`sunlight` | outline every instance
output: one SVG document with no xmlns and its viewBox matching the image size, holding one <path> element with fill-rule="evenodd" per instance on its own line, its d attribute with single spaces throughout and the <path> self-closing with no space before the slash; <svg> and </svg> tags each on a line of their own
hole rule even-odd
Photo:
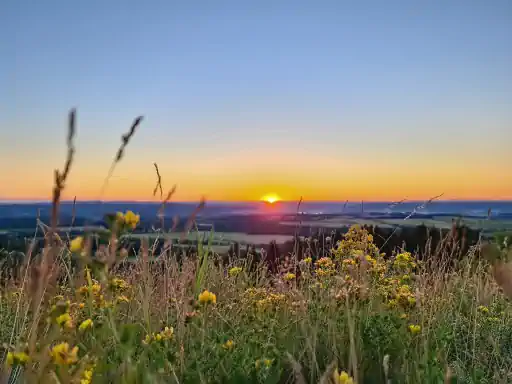
<svg viewBox="0 0 512 384">
<path fill-rule="evenodd" d="M 266 202 L 272 204 L 281 200 L 279 196 L 275 194 L 268 194 L 264 196 L 263 196 L 261 200 Z"/>
</svg>

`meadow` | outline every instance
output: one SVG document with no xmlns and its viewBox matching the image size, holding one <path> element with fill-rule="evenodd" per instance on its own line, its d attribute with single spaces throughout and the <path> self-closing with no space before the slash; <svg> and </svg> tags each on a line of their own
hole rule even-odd
<svg viewBox="0 0 512 384">
<path fill-rule="evenodd" d="M 313 246 L 300 256 L 293 252 L 280 258 L 278 273 L 270 273 L 264 256 L 255 263 L 249 258 L 222 261 L 212 248 L 213 239 L 205 244 L 198 242 L 196 254 L 182 257 L 180 248 L 172 248 L 172 229 L 142 238 L 141 250 L 134 256 L 126 242 L 141 218 L 134 212 L 118 212 L 111 217 L 108 230 L 99 237 L 88 235 L 66 238 L 57 234 L 59 200 L 73 160 L 74 113 L 71 114 L 68 142 L 68 155 L 63 172 L 56 171 L 53 199 L 54 215 L 45 232 L 46 245 L 38 255 L 29 247 L 20 271 L 2 278 L 0 292 L 1 381 L 12 383 L 331 383 L 512 383 L 512 277 L 510 236 L 503 234 L 492 242 L 471 247 L 463 258 L 454 262 L 449 251 L 454 247 L 439 248 L 420 261 L 415 255 L 398 248 L 391 254 L 381 254 L 370 233 L 358 225 L 353 225 L 341 241 L 329 245 L 328 256 L 316 254 Z M 107 179 L 121 158 L 141 119 L 137 119 L 123 140 Z M 155 237 L 168 242 L 164 249 L 155 255 Z M 186 226 L 185 236 L 195 230 L 193 214 Z M 459 240 L 448 236 L 443 240 L 447 245 Z M 162 205 L 172 197 L 169 192 Z"/>
</svg>

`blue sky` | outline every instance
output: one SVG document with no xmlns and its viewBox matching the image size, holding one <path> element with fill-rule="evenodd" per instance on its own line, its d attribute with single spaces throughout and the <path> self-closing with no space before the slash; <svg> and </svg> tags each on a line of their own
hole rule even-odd
<svg viewBox="0 0 512 384">
<path fill-rule="evenodd" d="M 121 137 L 137 114 L 147 117 L 129 148 L 126 161 L 118 168 L 105 198 L 150 199 L 153 181 L 152 162 L 158 162 L 168 183 L 178 183 L 178 199 L 195 199 L 204 194 L 214 199 L 253 199 L 267 192 L 292 199 L 305 193 L 313 199 L 354 198 L 376 199 L 423 196 L 443 192 L 454 198 L 512 198 L 512 180 L 503 175 L 510 174 L 512 132 L 512 1 L 430 1 L 418 7 L 406 1 L 232 2 L 134 2 L 130 1 L 48 2 L 10 1 L 3 7 L 0 42 L 1 103 L 6 112 L 0 115 L 1 162 L 9 165 L 0 198 L 38 198 L 50 194 L 52 170 L 63 163 L 66 112 L 73 106 L 78 107 L 79 119 L 76 164 L 66 193 L 94 199 Z"/>
</svg>

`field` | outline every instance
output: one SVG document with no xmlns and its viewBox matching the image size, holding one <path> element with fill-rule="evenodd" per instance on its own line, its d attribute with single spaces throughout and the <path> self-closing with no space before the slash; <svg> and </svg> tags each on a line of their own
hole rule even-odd
<svg viewBox="0 0 512 384">
<path fill-rule="evenodd" d="M 233 241 L 266 243 L 277 236 L 236 233 L 208 233 L 209 241 L 196 242 L 194 252 L 184 256 L 180 247 L 174 247 L 173 241 L 187 233 L 190 242 L 208 234 L 193 232 L 196 214 L 205 206 L 202 201 L 180 231 L 134 234 L 141 218 L 132 211 L 118 212 L 108 217 L 108 229 L 82 235 L 58 232 L 59 202 L 74 158 L 74 110 L 69 118 L 68 155 L 62 172 L 56 170 L 50 225 L 42 225 L 44 246 L 40 251 L 31 243 L 19 265 L 2 264 L 0 287 L 0 381 L 11 383 L 322 383 L 512 383 L 512 252 L 509 232 L 498 234 L 490 244 L 478 243 L 459 259 L 454 256 L 462 240 L 449 231 L 431 253 L 422 253 L 422 260 L 400 248 L 383 255 L 371 235 L 356 222 L 333 219 L 329 226 L 353 225 L 339 243 L 317 248 L 313 237 L 305 240 L 306 247 L 271 260 L 262 257 L 225 260 L 217 254 Z M 137 118 L 122 142 L 105 181 L 105 187 L 141 119 Z M 122 241 L 139 236 L 141 248 L 133 258 Z M 174 189 L 165 197 L 156 164 L 162 207 L 170 200 Z M 165 239 L 164 247 L 157 255 L 156 237 Z"/>
<path fill-rule="evenodd" d="M 131 268 L 123 268 L 125 250 L 116 248 L 116 237 L 129 232 L 139 218 L 129 213 L 120 216 L 112 228 L 109 246 L 99 248 L 94 258 L 89 252 L 89 241 L 80 237 L 68 243 L 59 243 L 45 249 L 45 257 L 39 266 L 25 265 L 19 278 L 6 279 L 0 300 L 0 339 L 6 341 L 1 355 L 4 360 L 4 377 L 21 382 L 90 383 L 124 382 L 129 383 L 267 382 L 272 383 L 435 383 L 439 382 L 504 383 L 512 381 L 512 306 L 505 294 L 511 294 L 510 270 L 502 260 L 509 255 L 505 245 L 489 248 L 487 259 L 477 258 L 475 248 L 456 267 L 445 265 L 443 255 L 432 255 L 431 261 L 422 264 L 406 251 L 383 257 L 376 248 L 370 234 L 358 227 L 353 227 L 341 243 L 333 246 L 328 258 L 312 254 L 299 261 L 292 255 L 282 260 L 278 274 L 272 276 L 264 263 L 250 266 L 243 259 L 226 266 L 215 262 L 217 256 L 207 246 L 199 248 L 197 257 L 178 262 L 174 254 L 161 254 L 157 262 L 149 263 L 152 248 L 148 240 Z"/>
</svg>

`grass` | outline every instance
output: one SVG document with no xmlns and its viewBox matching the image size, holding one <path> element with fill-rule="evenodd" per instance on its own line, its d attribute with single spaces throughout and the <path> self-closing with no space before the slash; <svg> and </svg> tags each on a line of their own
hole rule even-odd
<svg viewBox="0 0 512 384">
<path fill-rule="evenodd" d="M 256 266 L 248 260 L 236 260 L 225 266 L 212 250 L 213 234 L 207 244 L 199 243 L 194 257 L 182 257 L 180 248 L 173 248 L 166 231 L 156 235 L 170 241 L 161 254 L 155 255 L 147 237 L 142 238 L 142 247 L 135 260 L 127 261 L 130 250 L 123 248 L 123 237 L 129 236 L 139 221 L 138 216 L 130 212 L 112 217 L 107 238 L 101 237 L 95 255 L 91 253 L 93 235 L 71 239 L 56 235 L 59 200 L 73 159 L 74 111 L 70 116 L 68 155 L 63 173 L 56 171 L 53 201 L 54 218 L 45 236 L 47 244 L 39 256 L 27 251 L 22 269 L 2 280 L 0 299 L 1 381 L 39 383 L 336 383 L 503 383 L 512 382 L 512 305 L 507 296 L 512 296 L 512 271 L 505 259 L 511 256 L 509 236 L 485 249 L 486 258 L 481 258 L 479 246 L 472 249 L 460 263 L 448 266 L 442 250 L 421 262 L 409 253 L 399 250 L 391 255 L 381 255 L 369 233 L 357 226 L 352 227 L 339 244 L 332 244 L 328 257 L 319 258 L 310 247 L 301 261 L 294 253 L 282 258 L 278 274 L 270 274 L 264 260 Z M 103 192 L 139 122 L 139 117 L 124 137 L 103 185 Z M 159 191 L 165 205 L 161 176 L 159 172 L 154 194 Z M 193 227 L 193 217 L 187 227 Z"/>
<path fill-rule="evenodd" d="M 333 246 L 330 258 L 297 261 L 290 258 L 277 276 L 269 275 L 264 264 L 248 271 L 242 259 L 229 266 L 219 265 L 207 246 L 194 258 L 178 263 L 172 253 L 161 254 L 157 263 L 148 263 L 152 248 L 146 243 L 132 268 L 123 270 L 122 249 L 101 247 L 94 259 L 87 254 L 87 241 L 71 243 L 72 252 L 67 244 L 60 245 L 40 303 L 33 303 L 40 276 L 31 276 L 29 264 L 22 275 L 23 279 L 8 281 L 0 299 L 0 338 L 7 341 L 10 367 L 4 366 L 6 376 L 13 369 L 27 382 L 81 382 L 90 372 L 92 382 L 123 382 L 127 383 L 268 382 L 319 382 L 327 370 L 344 370 L 358 383 L 392 382 L 397 383 L 442 382 L 448 374 L 462 382 L 483 383 L 509 382 L 512 378 L 512 307 L 489 271 L 489 264 L 470 254 L 456 270 L 435 270 L 418 262 L 408 252 L 382 258 L 367 233 L 355 226 L 338 246 Z M 71 351 L 67 363 L 49 354 L 61 342 L 77 348 L 76 359 Z M 204 291 L 215 294 L 215 302 L 206 302 Z M 26 362 L 21 357 L 25 354 L 31 359 Z"/>
</svg>

